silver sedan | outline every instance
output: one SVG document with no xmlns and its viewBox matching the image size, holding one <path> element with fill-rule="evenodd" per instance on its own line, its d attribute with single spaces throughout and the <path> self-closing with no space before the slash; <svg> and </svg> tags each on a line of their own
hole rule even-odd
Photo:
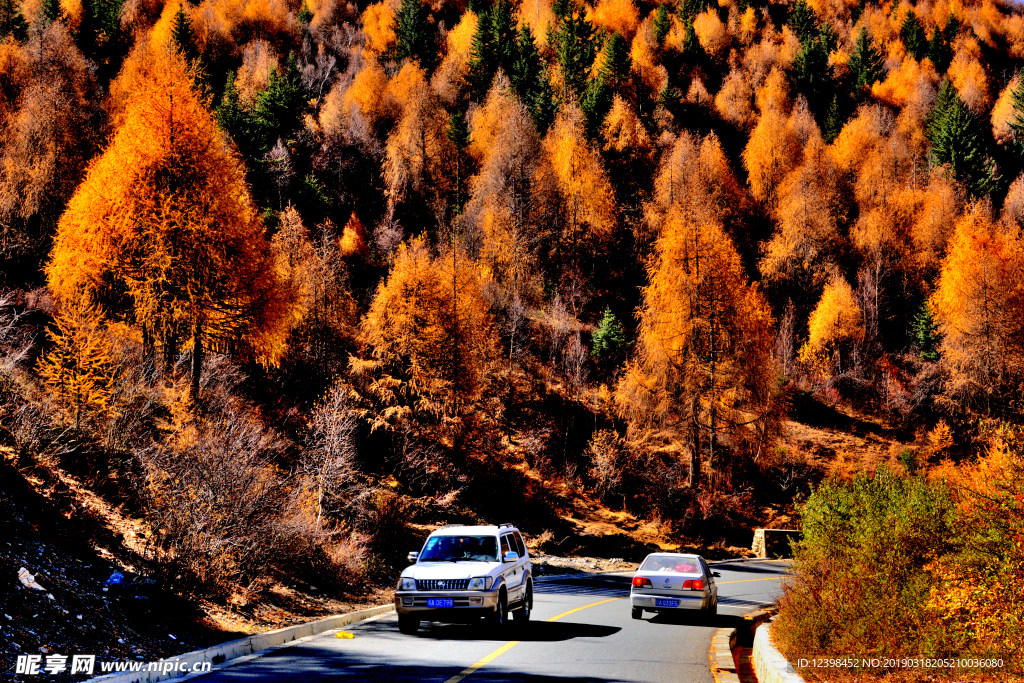
<svg viewBox="0 0 1024 683">
<path fill-rule="evenodd" d="M 711 571 L 703 557 L 696 555 L 672 553 L 655 553 L 647 556 L 633 577 L 630 598 L 633 619 L 642 619 L 644 611 L 659 612 L 670 612 L 680 610 L 699 610 L 708 615 L 716 615 L 718 604 L 718 589 L 713 580 L 720 575 Z"/>
</svg>

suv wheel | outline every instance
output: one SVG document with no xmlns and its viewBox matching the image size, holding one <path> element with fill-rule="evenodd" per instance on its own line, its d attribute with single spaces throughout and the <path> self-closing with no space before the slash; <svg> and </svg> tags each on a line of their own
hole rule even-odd
<svg viewBox="0 0 1024 683">
<path fill-rule="evenodd" d="M 503 627 L 507 623 L 508 613 L 507 594 L 503 588 L 499 594 L 498 604 L 495 611 L 490 616 L 490 621 L 492 625 L 499 628 Z"/>
<path fill-rule="evenodd" d="M 415 635 L 419 628 L 420 621 L 412 615 L 400 614 L 398 616 L 398 621 L 399 631 L 404 634 Z"/>
<path fill-rule="evenodd" d="M 533 593 L 532 582 L 527 585 L 525 597 L 519 609 L 513 612 L 514 619 L 518 622 L 525 622 L 529 621 L 531 615 L 533 602 Z"/>
</svg>

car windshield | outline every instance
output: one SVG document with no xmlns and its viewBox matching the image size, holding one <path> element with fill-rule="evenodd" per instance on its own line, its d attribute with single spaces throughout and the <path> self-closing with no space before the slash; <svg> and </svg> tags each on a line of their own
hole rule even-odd
<svg viewBox="0 0 1024 683">
<path fill-rule="evenodd" d="M 493 536 L 435 536 L 428 539 L 419 557 L 420 561 L 470 561 L 497 562 L 497 539 Z"/>
<path fill-rule="evenodd" d="M 684 573 L 693 574 L 700 573 L 700 567 L 697 558 L 663 555 L 653 555 L 646 558 L 640 568 L 641 571 L 649 572 L 676 573 Z"/>
</svg>

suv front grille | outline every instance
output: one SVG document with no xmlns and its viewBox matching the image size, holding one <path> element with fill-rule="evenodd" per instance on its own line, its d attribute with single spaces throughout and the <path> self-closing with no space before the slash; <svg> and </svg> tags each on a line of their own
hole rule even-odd
<svg viewBox="0 0 1024 683">
<path fill-rule="evenodd" d="M 450 579 L 448 580 L 417 580 L 417 586 L 418 590 L 425 591 L 458 590 L 466 590 L 468 587 L 469 579 Z"/>
</svg>

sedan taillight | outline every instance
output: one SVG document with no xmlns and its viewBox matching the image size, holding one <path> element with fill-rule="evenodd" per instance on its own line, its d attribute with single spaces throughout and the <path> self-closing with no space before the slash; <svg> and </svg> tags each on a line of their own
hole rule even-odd
<svg viewBox="0 0 1024 683">
<path fill-rule="evenodd" d="M 647 577 L 635 576 L 632 580 L 632 586 L 637 587 L 644 587 L 648 588 L 652 587 L 651 581 Z"/>
<path fill-rule="evenodd" d="M 683 590 L 703 590 L 703 582 L 700 578 L 695 580 L 686 580 L 683 585 Z"/>
</svg>

